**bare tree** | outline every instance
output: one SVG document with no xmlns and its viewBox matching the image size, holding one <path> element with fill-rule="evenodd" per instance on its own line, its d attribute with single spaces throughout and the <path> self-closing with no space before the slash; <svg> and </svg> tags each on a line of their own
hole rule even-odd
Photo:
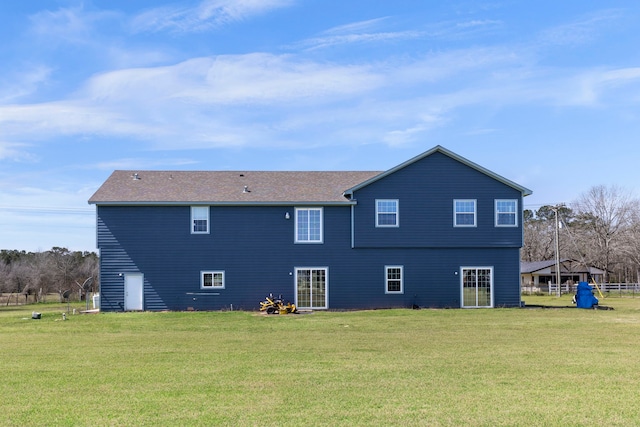
<svg viewBox="0 0 640 427">
<path fill-rule="evenodd" d="M 99 272 L 99 260 L 96 254 L 87 252 L 83 253 L 77 252 L 74 255 L 78 261 L 73 273 L 80 299 L 86 299 L 88 292 L 95 292 L 97 289 L 96 285 Z M 80 286 L 86 282 L 90 286 L 86 288 Z M 88 282 L 86 281 L 90 278 L 92 279 Z"/>
<path fill-rule="evenodd" d="M 72 276 L 73 276 L 73 271 L 77 264 L 77 260 L 73 257 L 71 252 L 67 248 L 57 247 L 53 247 L 49 252 L 52 261 L 55 268 L 52 272 L 52 275 L 55 279 L 55 289 L 59 294 L 61 303 L 63 300 L 63 295 L 66 291 L 70 291 L 75 287 Z"/>
<path fill-rule="evenodd" d="M 24 274 L 27 280 L 25 288 L 23 291 L 26 295 L 33 295 L 36 302 L 40 301 L 41 297 L 49 293 L 52 288 L 53 283 L 51 279 L 51 271 L 52 267 L 51 258 L 48 252 L 38 252 L 31 254 L 24 260 L 28 263 L 28 268 L 25 269 Z"/>
<path fill-rule="evenodd" d="M 543 206 L 536 211 L 525 210 L 524 215 L 524 243 L 521 255 L 522 260 L 529 262 L 535 261 L 550 260 L 555 258 L 555 210 L 557 210 L 560 220 L 569 227 L 573 223 L 574 217 L 573 211 L 565 206 L 561 205 L 559 206 Z M 569 241 L 560 234 L 559 246 L 562 257 L 567 257 L 572 248 Z"/>
<path fill-rule="evenodd" d="M 636 284 L 640 279 L 640 213 L 637 209 L 632 213 L 630 224 L 625 234 L 623 250 L 628 259 L 629 269 L 635 277 Z"/>
<path fill-rule="evenodd" d="M 581 195 L 573 205 L 578 214 L 579 224 L 582 229 L 580 243 L 584 256 L 590 264 L 598 265 L 605 271 L 604 280 L 608 283 L 609 273 L 621 259 L 625 231 L 631 226 L 634 212 L 638 209 L 638 201 L 632 198 L 630 193 L 616 186 L 595 186 L 585 193 Z"/>
<path fill-rule="evenodd" d="M 77 283 L 84 283 L 87 278 L 92 277 L 91 283 L 94 290 L 99 287 L 98 277 L 99 263 L 97 254 L 90 252 L 72 252 L 65 248 L 55 247 L 50 251 L 33 253 L 13 250 L 0 250 L 0 291 L 24 296 L 23 302 L 27 302 L 31 294 L 36 302 L 45 295 L 52 292 L 57 292 L 62 300 L 63 291 L 78 289 Z M 86 292 L 91 289 L 80 289 L 79 298 L 86 298 Z"/>
<path fill-rule="evenodd" d="M 25 260 L 19 260 L 11 263 L 8 279 L 8 288 L 9 292 L 17 294 L 23 294 L 28 289 L 29 279 L 29 263 Z"/>
</svg>

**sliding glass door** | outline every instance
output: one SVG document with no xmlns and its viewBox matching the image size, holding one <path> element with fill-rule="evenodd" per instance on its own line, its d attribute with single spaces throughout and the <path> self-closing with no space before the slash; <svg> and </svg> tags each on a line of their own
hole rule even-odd
<svg viewBox="0 0 640 427">
<path fill-rule="evenodd" d="M 327 276 L 328 272 L 328 268 L 296 268 L 296 306 L 301 309 L 324 309 L 328 308 Z"/>
<path fill-rule="evenodd" d="M 493 282 L 493 269 L 490 267 L 462 267 L 462 281 L 461 285 L 462 289 L 462 307 L 469 308 L 492 307 L 493 303 L 492 280 Z"/>
</svg>

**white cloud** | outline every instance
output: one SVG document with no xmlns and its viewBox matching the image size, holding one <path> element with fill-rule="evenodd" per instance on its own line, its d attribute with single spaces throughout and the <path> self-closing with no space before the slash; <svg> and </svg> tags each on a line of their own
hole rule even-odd
<svg viewBox="0 0 640 427">
<path fill-rule="evenodd" d="M 456 27 L 461 28 L 475 28 L 491 26 L 502 25 L 502 21 L 494 20 L 470 20 L 472 21 L 467 21 L 458 23 L 457 22 Z"/>
<path fill-rule="evenodd" d="M 603 103 L 623 105 L 630 103 L 637 104 L 640 93 L 640 68 L 636 67 L 625 68 L 606 70 L 601 69 L 595 70 L 590 70 L 583 73 L 575 80 L 578 82 L 580 91 L 575 91 L 580 95 L 575 100 L 585 105 L 600 105 Z M 613 94 L 615 94 L 615 99 L 611 99 Z"/>
<path fill-rule="evenodd" d="M 412 39 L 416 39 L 424 36 L 424 33 L 417 31 L 402 31 L 398 32 L 381 32 L 356 34 L 330 35 L 307 39 L 290 47 L 309 50 L 327 48 L 339 45 L 362 43 L 377 43 Z"/>
<path fill-rule="evenodd" d="M 465 38 L 492 31 L 503 26 L 502 21 L 494 20 L 450 21 L 427 24 L 418 29 L 396 31 L 384 30 L 384 26 L 389 26 L 390 17 L 384 17 L 351 23 L 331 28 L 323 32 L 319 36 L 306 39 L 288 47 L 296 49 L 312 50 L 328 48 L 340 45 L 391 42 L 422 39 L 456 39 Z"/>
<path fill-rule="evenodd" d="M 207 74 L 207 82 L 211 91 L 204 95 L 223 102 L 273 102 L 313 98 L 313 102 L 320 102 L 324 99 L 338 97 L 371 91 L 381 84 L 381 78 L 369 65 L 343 65 L 306 61 L 302 61 L 293 57 L 264 54 L 253 54 L 249 55 L 218 57 Z M 190 96 L 199 96 L 193 92 Z"/>
<path fill-rule="evenodd" d="M 389 131 L 383 136 L 382 140 L 391 146 L 398 146 L 414 142 L 426 132 L 436 126 L 442 119 L 436 115 L 430 116 L 424 116 L 423 114 L 422 120 L 407 128 Z"/>
<path fill-rule="evenodd" d="M 495 48 L 477 47 L 479 48 L 461 49 L 453 50 L 430 54 L 404 62 L 395 67 L 393 80 L 400 83 L 405 82 L 412 84 L 431 82 L 455 81 L 457 87 L 465 87 L 470 86 L 488 78 L 492 78 L 501 72 L 508 70 L 506 74 L 511 76 L 514 69 L 518 69 L 529 61 L 528 57 L 526 52 L 518 52 L 511 49 L 499 47 Z M 442 93 L 442 88 L 434 93 Z"/>
<path fill-rule="evenodd" d="M 71 136 L 105 136 L 143 141 L 155 149 L 201 148 L 251 146 L 287 146 L 301 143 L 326 145 L 377 141 L 392 144 L 405 144 L 450 121 L 454 111 L 462 107 L 482 105 L 497 107 L 528 105 L 591 106 L 615 89 L 623 88 L 640 81 L 640 68 L 582 70 L 541 68 L 529 51 L 499 47 L 453 50 L 416 57 L 388 58 L 384 61 L 352 64 L 314 61 L 302 56 L 261 53 L 194 58 L 167 66 L 123 69 L 94 75 L 65 99 L 47 103 L 0 106 L 0 140 L 33 142 Z M 17 158 L 30 148 L 0 143 L 0 158 Z M 377 21 L 360 25 L 375 26 Z M 607 102 L 621 102 L 607 98 Z"/>
<path fill-rule="evenodd" d="M 25 161 L 26 162 L 30 162 L 34 160 L 33 155 L 28 153 L 26 144 L 13 143 L 2 141 L 0 141 L 0 160 L 7 160 L 19 162 Z"/>
<path fill-rule="evenodd" d="M 154 47 L 145 46 L 143 47 L 123 47 L 115 44 L 107 45 L 102 47 L 105 56 L 107 56 L 113 69 L 124 69 L 140 67 L 157 66 L 163 64 L 169 63 L 175 59 L 175 53 Z"/>
<path fill-rule="evenodd" d="M 0 87 L 0 104 L 17 101 L 19 99 L 30 95 L 37 91 L 40 87 L 48 82 L 52 71 L 50 67 L 42 65 L 37 65 L 14 72 L 5 74 L 4 81 Z"/>
<path fill-rule="evenodd" d="M 602 28 L 615 22 L 624 14 L 621 10 L 611 9 L 607 9 L 583 17 L 572 22 L 556 26 L 543 31 L 540 36 L 540 40 L 544 43 L 559 45 L 576 45 L 583 44 L 592 40 L 598 36 Z"/>
<path fill-rule="evenodd" d="M 111 110 L 79 101 L 61 101 L 57 102 L 26 105 L 16 105 L 0 106 L 0 136 L 4 134 L 20 136 L 31 139 L 52 138 L 67 135 L 98 134 L 123 135 L 140 134 L 149 133 L 149 137 L 155 133 L 154 129 L 146 124 L 129 120 L 129 118 L 121 116 L 116 109 Z"/>
<path fill-rule="evenodd" d="M 61 42 L 75 44 L 87 44 L 92 42 L 96 29 L 97 24 L 103 20 L 117 18 L 118 14 L 108 11 L 88 11 L 81 7 L 73 8 L 61 8 L 55 11 L 44 10 L 35 14 L 30 17 L 31 25 L 30 29 L 32 33 L 42 38 L 45 43 L 49 46 L 57 42 Z"/>
<path fill-rule="evenodd" d="M 587 108 L 608 106 L 613 107 L 631 104 L 637 104 L 640 93 L 640 68 L 630 68 L 608 69 L 597 67 L 584 69 L 558 69 L 540 68 L 533 70 L 519 77 L 514 77 L 505 82 L 498 93 L 503 97 L 496 99 L 505 104 L 534 104 L 549 105 L 563 107 L 580 107 Z"/>
<path fill-rule="evenodd" d="M 451 20 L 425 24 L 423 31 L 425 38 L 437 40 L 457 40 L 475 38 L 488 34 L 494 33 L 504 27 L 504 23 L 499 20 L 494 20 L 487 19 L 483 20 L 473 20 L 467 21 Z"/>
<path fill-rule="evenodd" d="M 180 168 L 189 165 L 197 164 L 198 160 L 182 158 L 156 159 L 141 158 L 123 158 L 115 160 L 105 161 L 87 165 L 86 168 L 108 171 L 117 170 L 148 170 L 162 168 L 162 169 L 171 168 L 171 169 Z"/>
<path fill-rule="evenodd" d="M 87 83 L 85 93 L 90 98 L 104 103 L 133 102 L 143 104 L 152 104 L 159 101 L 173 103 L 182 100 L 185 107 L 195 104 L 210 105 L 233 104 L 267 104 L 312 99 L 316 102 L 328 97 L 333 98 L 372 90 L 381 84 L 381 78 L 368 66 L 350 66 L 303 61 L 291 56 L 255 53 L 244 55 L 226 55 L 213 58 L 195 58 L 172 66 L 121 70 L 102 74 L 94 77 Z"/>
<path fill-rule="evenodd" d="M 323 32 L 317 37 L 313 37 L 293 44 L 288 47 L 292 49 L 313 50 L 327 48 L 339 45 L 373 43 L 414 39 L 422 37 L 424 34 L 419 31 L 410 30 L 396 31 L 382 31 L 381 26 L 389 19 L 386 17 L 356 22 L 334 27 Z"/>
<path fill-rule="evenodd" d="M 291 4 L 293 0 L 204 0 L 195 6 L 189 7 L 176 5 L 151 9 L 136 16 L 131 23 L 133 32 L 161 31 L 184 32 L 198 32 L 213 29 L 246 19 L 252 16 L 262 14 L 274 9 L 285 7 Z"/>
<path fill-rule="evenodd" d="M 603 82 L 610 83 L 620 83 L 620 84 L 631 81 L 635 81 L 640 80 L 640 67 L 633 67 L 627 68 L 617 69 L 605 72 L 602 77 Z"/>
<path fill-rule="evenodd" d="M 370 31 L 380 27 L 382 23 L 388 20 L 388 17 L 381 17 L 368 20 L 360 21 L 342 25 L 334 27 L 324 31 L 323 34 L 349 34 L 366 32 L 370 32 Z"/>
</svg>

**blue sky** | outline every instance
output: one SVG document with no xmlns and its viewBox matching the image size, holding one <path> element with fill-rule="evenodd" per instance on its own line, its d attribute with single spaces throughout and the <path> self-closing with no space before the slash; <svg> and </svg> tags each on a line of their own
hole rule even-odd
<svg viewBox="0 0 640 427">
<path fill-rule="evenodd" d="M 542 0 L 440 1 L 222 0 L 146 1 L 110 0 L 62 1 L 1 1 L 0 7 L 0 249 L 46 250 L 59 245 L 74 250 L 95 250 L 95 208 L 86 201 L 114 169 L 152 170 L 386 170 L 438 144 L 534 191 L 525 201 L 525 208 L 574 200 L 594 185 L 617 185 L 636 194 L 639 186 L 640 83 L 640 4 L 636 1 Z"/>
</svg>

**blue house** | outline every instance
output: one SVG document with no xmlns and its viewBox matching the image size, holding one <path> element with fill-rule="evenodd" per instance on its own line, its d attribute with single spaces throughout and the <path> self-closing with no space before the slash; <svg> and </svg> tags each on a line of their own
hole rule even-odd
<svg viewBox="0 0 640 427">
<path fill-rule="evenodd" d="M 438 145 L 432 149 L 386 171 L 317 172 L 219 171 L 115 171 L 88 201 L 97 208 L 97 246 L 100 252 L 101 304 L 102 311 L 145 310 L 184 310 L 257 309 L 265 294 L 281 294 L 302 309 L 364 309 L 402 307 L 516 307 L 520 305 L 520 249 L 523 243 L 522 201 L 531 191 L 482 167 Z"/>
</svg>

